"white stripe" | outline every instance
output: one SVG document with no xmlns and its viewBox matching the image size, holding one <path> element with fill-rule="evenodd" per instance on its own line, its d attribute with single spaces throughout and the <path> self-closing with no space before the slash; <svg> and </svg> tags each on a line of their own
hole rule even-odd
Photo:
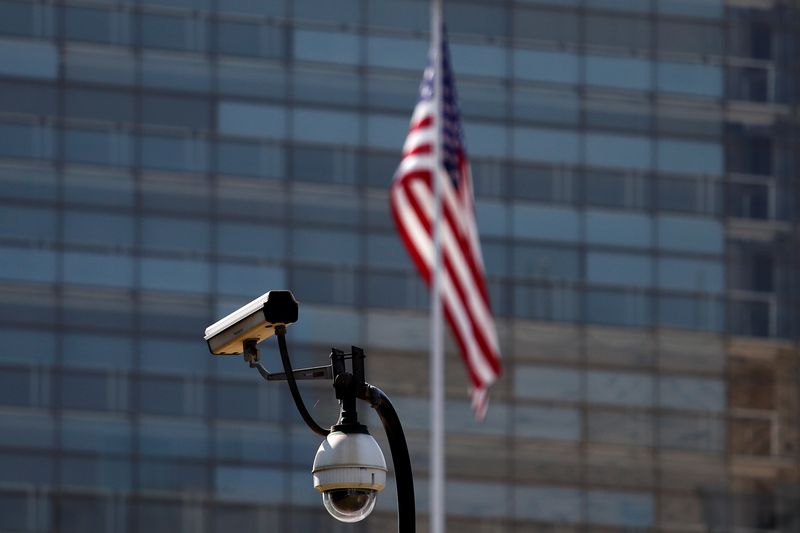
<svg viewBox="0 0 800 533">
<path fill-rule="evenodd" d="M 435 140 L 435 131 L 431 128 L 425 128 L 412 131 L 409 132 L 403 146 L 403 154 L 411 151 L 417 146 L 425 144 L 432 144 Z"/>
</svg>

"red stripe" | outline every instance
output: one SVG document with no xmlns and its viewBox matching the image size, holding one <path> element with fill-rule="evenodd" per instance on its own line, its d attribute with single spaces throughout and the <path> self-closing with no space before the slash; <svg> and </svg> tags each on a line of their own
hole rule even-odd
<svg viewBox="0 0 800 533">
<path fill-rule="evenodd" d="M 429 127 L 433 124 L 433 118 L 430 114 L 422 119 L 411 125 L 409 129 L 409 133 L 421 129 Z"/>
<path fill-rule="evenodd" d="M 472 334 L 476 341 L 483 357 L 495 373 L 499 375 L 499 363 L 491 346 L 486 338 L 484 329 L 477 323 L 463 286 L 460 281 L 453 263 L 453 259 L 444 247 L 442 257 L 446 272 L 449 277 L 469 323 Z M 432 223 L 425 213 L 411 189 L 411 181 L 403 180 L 402 185 L 411 206 L 428 236 L 432 236 Z M 455 326 L 451 324 L 452 329 L 457 330 Z M 430 172 L 427 172 L 427 177 L 430 178 Z"/>
<path fill-rule="evenodd" d="M 419 154 L 429 154 L 432 152 L 432 148 L 431 144 L 423 144 L 416 146 L 412 149 L 403 153 L 403 158 Z"/>
</svg>

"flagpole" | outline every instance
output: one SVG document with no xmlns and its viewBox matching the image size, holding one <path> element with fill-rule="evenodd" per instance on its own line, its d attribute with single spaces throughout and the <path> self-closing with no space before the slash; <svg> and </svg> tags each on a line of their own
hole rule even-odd
<svg viewBox="0 0 800 533">
<path fill-rule="evenodd" d="M 444 447 L 444 392 L 445 388 L 441 288 L 442 255 L 441 250 L 441 225 L 442 211 L 441 198 L 442 194 L 439 174 L 442 163 L 441 150 L 442 122 L 442 0 L 432 0 L 431 9 L 431 42 L 434 73 L 434 126 L 436 133 L 434 137 L 434 162 L 433 184 L 435 204 L 433 231 L 434 249 L 434 262 L 432 276 L 430 350 L 430 455 L 430 533 L 445 533 L 444 482 L 445 478 Z"/>
</svg>

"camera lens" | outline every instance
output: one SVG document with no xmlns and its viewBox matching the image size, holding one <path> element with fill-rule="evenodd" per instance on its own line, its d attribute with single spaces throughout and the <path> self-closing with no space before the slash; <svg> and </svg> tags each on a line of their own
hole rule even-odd
<svg viewBox="0 0 800 533">
<path fill-rule="evenodd" d="M 374 507 L 377 496 L 377 491 L 369 489 L 340 488 L 342 489 L 334 489 L 323 492 L 323 503 L 325 507 L 332 516 L 338 520 L 345 522 L 357 522 L 369 515 Z"/>
</svg>

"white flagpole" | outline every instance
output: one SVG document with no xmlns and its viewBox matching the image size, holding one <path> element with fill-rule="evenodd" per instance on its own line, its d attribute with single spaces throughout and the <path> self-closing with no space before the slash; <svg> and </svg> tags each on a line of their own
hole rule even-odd
<svg viewBox="0 0 800 533">
<path fill-rule="evenodd" d="M 432 0 L 431 9 L 431 40 L 434 74 L 434 107 L 435 111 L 434 124 L 436 131 L 434 143 L 434 171 L 433 175 L 435 206 L 433 231 L 434 247 L 434 262 L 431 298 L 430 411 L 430 533 L 445 533 L 445 513 L 444 490 L 445 471 L 444 454 L 444 392 L 445 388 L 441 290 L 441 277 L 442 263 L 441 242 L 442 194 L 439 176 L 442 159 L 441 155 L 442 115 L 442 0 Z"/>
</svg>

